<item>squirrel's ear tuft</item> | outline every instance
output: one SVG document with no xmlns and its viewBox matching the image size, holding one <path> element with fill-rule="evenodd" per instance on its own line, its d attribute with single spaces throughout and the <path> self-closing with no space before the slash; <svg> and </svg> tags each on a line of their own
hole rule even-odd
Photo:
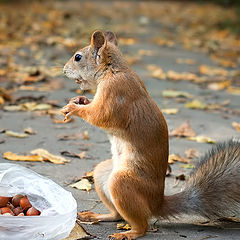
<svg viewBox="0 0 240 240">
<path fill-rule="evenodd" d="M 105 33 L 105 37 L 107 41 L 115 45 L 116 47 L 118 44 L 117 39 L 115 34 L 113 32 L 109 31 L 108 31 L 106 32 Z"/>
<path fill-rule="evenodd" d="M 92 35 L 91 40 L 91 45 L 94 49 L 99 50 L 104 44 L 106 40 L 104 35 L 103 32 L 99 31 L 95 31 Z"/>
</svg>

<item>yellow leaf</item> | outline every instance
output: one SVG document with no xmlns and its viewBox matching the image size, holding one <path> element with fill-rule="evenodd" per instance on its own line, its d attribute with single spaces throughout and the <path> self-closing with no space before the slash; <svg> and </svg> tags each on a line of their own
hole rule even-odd
<svg viewBox="0 0 240 240">
<path fill-rule="evenodd" d="M 166 114 L 177 114 L 179 110 L 180 109 L 174 108 L 169 108 L 165 109 L 161 109 L 162 112 Z"/>
<path fill-rule="evenodd" d="M 217 142 L 209 137 L 199 135 L 199 136 L 192 137 L 188 137 L 187 139 L 201 143 L 212 143 L 210 144 Z"/>
<path fill-rule="evenodd" d="M 186 92 L 181 91 L 169 90 L 164 90 L 162 93 L 163 97 L 173 98 L 178 97 L 192 98 L 193 96 L 190 94 Z"/>
<path fill-rule="evenodd" d="M 68 162 L 70 161 L 60 156 L 54 155 L 48 152 L 47 150 L 43 149 L 36 149 L 31 151 L 32 154 L 41 156 L 44 160 L 49 161 L 55 164 L 63 164 L 67 162 Z"/>
<path fill-rule="evenodd" d="M 197 62 L 193 59 L 191 59 L 185 58 L 187 59 L 181 58 L 177 58 L 176 61 L 178 64 L 194 64 Z"/>
<path fill-rule="evenodd" d="M 206 105 L 202 102 L 199 100 L 196 99 L 192 101 L 185 104 L 187 105 L 184 105 L 188 108 L 195 109 L 206 109 L 207 107 L 207 105 Z"/>
<path fill-rule="evenodd" d="M 131 226 L 128 224 L 123 223 L 119 223 L 118 225 L 117 223 L 117 230 L 131 230 Z"/>
<path fill-rule="evenodd" d="M 193 73 L 185 72 L 179 73 L 171 70 L 167 72 L 167 78 L 173 80 L 177 81 L 178 80 L 196 81 L 198 80 L 198 76 L 197 75 Z"/>
<path fill-rule="evenodd" d="M 88 179 L 84 178 L 79 181 L 75 183 L 70 185 L 70 187 L 76 188 L 80 190 L 90 191 L 92 189 L 92 185 L 89 181 Z"/>
<path fill-rule="evenodd" d="M 222 68 L 218 68 L 212 67 L 206 65 L 202 65 L 199 67 L 199 71 L 201 74 L 210 75 L 208 76 L 213 76 L 217 75 L 226 76 L 228 75 L 228 71 Z"/>
<path fill-rule="evenodd" d="M 0 105 L 3 105 L 5 102 L 4 98 L 1 96 L 0 97 Z"/>
<path fill-rule="evenodd" d="M 155 52 L 151 50 L 141 49 L 138 51 L 138 55 L 143 56 L 154 56 L 155 54 Z"/>
<path fill-rule="evenodd" d="M 151 64 L 147 66 L 147 69 L 150 73 L 151 71 L 150 75 L 155 78 L 162 79 L 166 79 L 166 75 L 163 70 L 163 69 L 156 65 L 152 64 Z"/>
<path fill-rule="evenodd" d="M 216 91 L 218 90 L 222 90 L 227 87 L 231 84 L 231 81 L 229 80 L 221 82 L 210 83 L 208 86 L 208 88 L 212 90 L 216 90 Z"/>
<path fill-rule="evenodd" d="M 5 152 L 3 155 L 4 158 L 9 160 L 20 161 L 43 161 L 43 158 L 41 156 L 37 155 L 20 155 L 10 152 Z"/>
<path fill-rule="evenodd" d="M 153 41 L 155 42 L 155 43 L 162 46 L 166 46 L 170 47 L 174 46 L 174 42 L 173 41 L 164 39 L 164 38 L 159 37 Z"/>
<path fill-rule="evenodd" d="M 240 123 L 234 122 L 233 121 L 232 125 L 239 133 L 240 131 Z"/>
<path fill-rule="evenodd" d="M 177 154 L 170 154 L 168 159 L 168 163 L 171 164 L 172 164 L 176 161 L 184 163 L 189 163 L 190 161 L 190 160 L 181 156 Z"/>
<path fill-rule="evenodd" d="M 20 133 L 8 130 L 5 132 L 6 135 L 19 138 L 24 138 L 30 136 L 28 134 L 24 133 Z"/>
<path fill-rule="evenodd" d="M 227 92 L 233 94 L 240 95 L 240 88 L 238 87 L 233 87 L 231 86 L 227 88 Z"/>
<path fill-rule="evenodd" d="M 193 169 L 195 166 L 191 164 L 183 164 L 179 166 L 182 168 L 189 169 Z"/>
<path fill-rule="evenodd" d="M 132 38 L 121 38 L 121 36 L 118 40 L 120 44 L 125 45 L 131 45 L 135 43 L 136 41 L 136 39 Z"/>
</svg>

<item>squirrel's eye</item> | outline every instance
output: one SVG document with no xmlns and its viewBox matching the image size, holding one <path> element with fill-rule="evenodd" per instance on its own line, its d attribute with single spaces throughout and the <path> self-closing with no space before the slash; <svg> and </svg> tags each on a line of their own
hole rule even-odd
<svg viewBox="0 0 240 240">
<path fill-rule="evenodd" d="M 82 56 L 83 55 L 77 54 L 76 53 L 74 60 L 78 62 L 79 61 L 81 60 Z"/>
</svg>

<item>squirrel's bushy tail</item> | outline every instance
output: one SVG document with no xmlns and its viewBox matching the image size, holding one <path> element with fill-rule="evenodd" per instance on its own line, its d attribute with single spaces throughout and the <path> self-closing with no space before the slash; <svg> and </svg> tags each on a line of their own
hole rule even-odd
<svg viewBox="0 0 240 240">
<path fill-rule="evenodd" d="M 210 218 L 210 219 L 238 215 L 240 212 L 240 142 L 231 140 L 231 141 L 217 145 L 202 158 L 199 164 L 195 169 L 187 183 L 185 188 L 182 192 L 169 196 L 165 196 L 161 215 L 164 217 L 169 217 L 169 213 L 174 216 L 184 213 L 187 214 L 198 214 Z"/>
</svg>

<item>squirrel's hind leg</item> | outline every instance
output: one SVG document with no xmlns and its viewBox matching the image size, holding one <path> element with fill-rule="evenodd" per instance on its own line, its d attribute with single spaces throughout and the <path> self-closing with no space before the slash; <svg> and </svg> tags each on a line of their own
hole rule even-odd
<svg viewBox="0 0 240 240">
<path fill-rule="evenodd" d="M 109 177 L 112 171 L 112 161 L 113 160 L 109 159 L 100 163 L 95 167 L 94 172 L 94 176 L 95 188 L 101 200 L 104 204 L 110 211 L 110 213 L 108 214 L 99 214 L 91 212 L 86 212 L 78 213 L 78 216 L 80 220 L 85 221 L 113 221 L 117 221 L 121 219 L 121 217 L 114 206 L 112 202 L 110 193 L 108 187 L 108 183 Z"/>
<path fill-rule="evenodd" d="M 133 174 L 123 170 L 119 170 L 119 171 L 112 174 L 111 177 L 110 188 L 111 194 L 114 200 L 114 205 L 120 214 L 131 226 L 131 230 L 126 232 L 118 233 L 113 234 L 108 237 L 111 239 L 119 240 L 126 239 L 135 239 L 141 236 L 145 235 L 148 229 L 148 220 L 151 215 L 145 196 L 143 187 L 138 181 L 138 177 Z"/>
</svg>

